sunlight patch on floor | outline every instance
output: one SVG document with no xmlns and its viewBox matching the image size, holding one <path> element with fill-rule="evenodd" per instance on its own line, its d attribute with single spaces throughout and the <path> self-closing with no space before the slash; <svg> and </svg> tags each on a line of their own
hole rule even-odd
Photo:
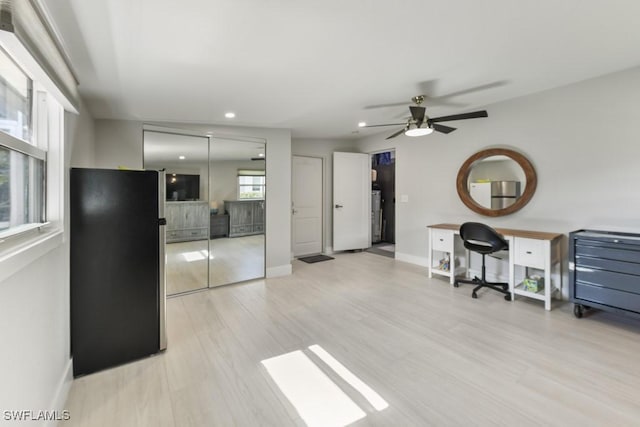
<svg viewBox="0 0 640 427">
<path fill-rule="evenodd" d="M 325 350 L 318 345 L 313 345 L 308 348 L 321 359 L 325 363 L 330 367 L 346 382 L 363 396 L 376 410 L 380 411 L 386 409 L 389 405 L 381 396 L 356 376 Z"/>
<path fill-rule="evenodd" d="M 185 261 L 190 262 L 194 262 L 199 261 L 206 260 L 208 255 L 208 251 L 206 250 L 200 250 L 202 251 L 198 251 L 186 252 L 181 254 L 185 260 Z M 214 255 L 210 255 L 208 259 L 214 259 Z"/>
<path fill-rule="evenodd" d="M 296 409 L 301 417 L 308 426 L 345 426 L 365 417 L 366 413 L 302 351 L 298 350 L 293 352 L 267 359 L 261 362 L 282 392 Z M 319 345 L 312 345 L 308 349 L 320 359 L 322 363 L 334 371 L 345 383 L 358 392 L 379 412 L 390 406 L 383 398 Z"/>
<path fill-rule="evenodd" d="M 319 426 L 327 427 L 332 426 L 345 426 L 365 417 L 366 413 L 361 409 L 324 373 L 301 350 L 292 352 L 261 361 L 282 392 L 296 409 L 303 421 L 310 427 Z"/>
</svg>

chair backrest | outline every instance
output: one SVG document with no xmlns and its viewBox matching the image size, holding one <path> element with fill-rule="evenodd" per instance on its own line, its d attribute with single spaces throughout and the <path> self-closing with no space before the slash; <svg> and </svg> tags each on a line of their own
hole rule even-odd
<svg viewBox="0 0 640 427">
<path fill-rule="evenodd" d="M 509 248 L 508 247 L 508 243 L 497 231 L 485 224 L 474 222 L 468 222 L 461 225 L 460 230 L 460 235 L 463 240 L 465 247 L 469 250 L 484 254 L 492 253 Z"/>
</svg>

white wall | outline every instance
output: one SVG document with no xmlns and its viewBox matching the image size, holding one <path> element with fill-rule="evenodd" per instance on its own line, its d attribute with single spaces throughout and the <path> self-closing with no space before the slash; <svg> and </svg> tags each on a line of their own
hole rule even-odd
<svg viewBox="0 0 640 427">
<path fill-rule="evenodd" d="M 205 132 L 213 132 L 213 136 L 260 138 L 266 139 L 266 170 L 268 186 L 268 192 L 266 204 L 266 261 L 267 277 L 290 274 L 291 270 L 290 242 L 291 238 L 290 216 L 291 196 L 291 135 L 288 129 L 257 128 L 234 126 L 201 125 L 178 123 L 148 123 L 153 125 L 176 129 L 201 132 L 204 136 Z M 142 122 L 115 120 L 95 120 L 96 142 L 96 160 L 98 167 L 109 168 L 124 166 L 131 168 L 141 168 L 143 163 Z"/>
<path fill-rule="evenodd" d="M 79 108 L 80 112 L 79 116 L 65 111 L 66 134 L 67 132 L 66 143 L 66 149 L 70 154 L 70 165 L 73 167 L 94 167 L 96 158 L 94 136 L 94 122 L 84 105 L 81 101 Z"/>
<path fill-rule="evenodd" d="M 95 145 L 96 167 L 112 169 L 120 166 L 133 169 L 138 169 L 143 167 L 143 129 L 142 122 L 133 121 L 113 120 L 99 119 L 95 121 Z"/>
<path fill-rule="evenodd" d="M 0 283 L 0 335 L 2 339 L 2 350 L 0 354 L 0 410 L 62 410 L 71 384 L 69 302 L 69 219 L 66 214 L 64 242 L 38 258 Z M 68 166 L 92 167 L 94 147 L 93 120 L 82 105 L 79 116 L 66 113 L 64 165 L 65 169 L 65 211 L 68 212 L 69 201 L 68 192 Z"/>
<path fill-rule="evenodd" d="M 323 208 L 324 250 L 327 254 L 332 252 L 333 240 L 332 232 L 333 224 L 333 156 L 333 152 L 358 152 L 355 141 L 326 140 L 306 139 L 297 139 L 292 141 L 292 155 L 315 157 L 323 158 Z"/>
<path fill-rule="evenodd" d="M 427 239 L 426 225 L 444 222 L 461 223 L 470 220 L 481 221 L 494 226 L 567 233 L 584 227 L 616 226 L 640 230 L 640 192 L 635 188 L 640 179 L 638 160 L 640 156 L 640 114 L 636 88 L 640 87 L 640 67 L 500 103 L 487 106 L 489 118 L 451 122 L 458 130 L 448 135 L 436 133 L 425 137 L 413 138 L 402 136 L 396 138 L 396 192 L 399 200 L 401 195 L 408 195 L 408 203 L 397 203 L 397 228 L 396 245 L 398 258 L 426 264 Z M 530 203 L 517 213 L 499 218 L 482 217 L 466 208 L 456 194 L 455 181 L 458 169 L 468 157 L 478 151 L 490 147 L 511 148 L 527 156 L 537 171 L 539 187 Z M 383 133 L 360 140 L 358 145 L 362 151 L 374 151 L 389 146 Z"/>
</svg>

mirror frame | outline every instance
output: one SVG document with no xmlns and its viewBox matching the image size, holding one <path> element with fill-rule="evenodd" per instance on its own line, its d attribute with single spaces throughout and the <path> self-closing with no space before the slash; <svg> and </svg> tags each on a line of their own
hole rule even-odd
<svg viewBox="0 0 640 427">
<path fill-rule="evenodd" d="M 461 201 L 471 210 L 482 215 L 493 217 L 504 216 L 516 212 L 525 206 L 531 199 L 537 187 L 537 176 L 532 164 L 525 156 L 513 150 L 500 148 L 494 148 L 480 151 L 474 154 L 466 160 L 459 170 L 456 181 L 456 188 Z M 471 196 L 468 189 L 468 180 L 472 165 L 476 162 L 485 158 L 498 155 L 508 157 L 516 162 L 523 169 L 526 179 L 525 190 L 520 198 L 512 205 L 502 209 L 489 209 L 475 202 Z"/>
</svg>

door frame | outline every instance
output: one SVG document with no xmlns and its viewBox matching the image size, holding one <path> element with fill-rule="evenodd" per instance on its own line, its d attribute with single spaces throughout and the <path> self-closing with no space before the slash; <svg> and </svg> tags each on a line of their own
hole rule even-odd
<svg viewBox="0 0 640 427">
<path fill-rule="evenodd" d="M 327 229 L 326 220 L 327 216 L 325 212 L 327 206 L 327 198 L 325 181 L 326 177 L 326 164 L 325 157 L 321 156 L 292 154 L 291 163 L 292 168 L 291 172 L 292 185 L 294 180 L 293 167 L 293 163 L 294 157 L 303 157 L 307 158 L 320 159 L 321 163 L 321 174 L 320 178 L 321 184 L 321 228 L 320 235 L 321 233 L 321 253 L 324 254 L 327 252 L 325 244 L 326 244 L 325 230 Z M 293 192 L 292 190 L 291 209 L 291 259 L 295 259 L 293 248 L 294 248 L 293 221 Z"/>
</svg>

